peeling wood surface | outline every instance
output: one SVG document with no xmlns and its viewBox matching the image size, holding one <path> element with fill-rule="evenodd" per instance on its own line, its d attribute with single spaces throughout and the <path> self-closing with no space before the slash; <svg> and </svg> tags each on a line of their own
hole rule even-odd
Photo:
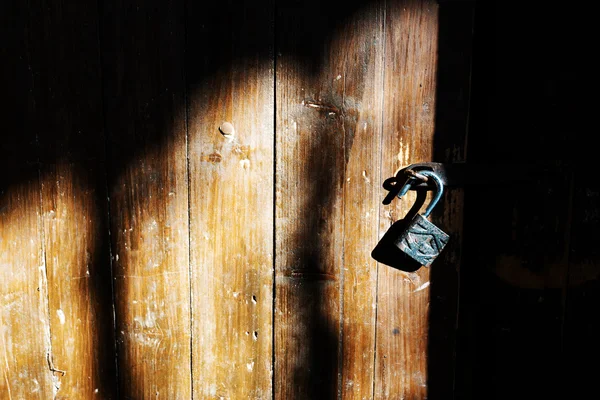
<svg viewBox="0 0 600 400">
<path fill-rule="evenodd" d="M 219 37 L 219 46 L 212 52 L 188 52 L 188 112 L 190 191 L 190 214 L 192 298 L 193 367 L 194 397 L 205 399 L 267 399 L 272 397 L 272 378 L 273 240 L 274 82 L 273 57 L 273 4 L 265 1 L 259 6 L 236 7 L 234 1 L 218 5 L 190 1 L 188 5 L 189 14 L 187 44 L 189 50 L 211 48 L 215 31 L 228 27 Z"/>
<path fill-rule="evenodd" d="M 181 1 L 129 3 L 107 1 L 102 4 L 102 27 L 101 31 L 106 129 L 108 145 L 110 212 L 118 358 L 119 389 L 121 397 L 139 399 L 162 397 L 187 399 L 191 397 L 191 351 L 188 204 L 184 63 L 184 5 Z"/>
</svg>

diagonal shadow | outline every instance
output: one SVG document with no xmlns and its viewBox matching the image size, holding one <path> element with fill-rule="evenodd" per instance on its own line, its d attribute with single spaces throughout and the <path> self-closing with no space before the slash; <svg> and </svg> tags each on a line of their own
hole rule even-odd
<svg viewBox="0 0 600 400">
<path fill-rule="evenodd" d="M 82 184 L 82 189 L 92 193 L 99 217 L 94 221 L 98 235 L 93 245 L 90 274 L 93 278 L 93 300 L 99 307 L 97 313 L 91 317 L 99 323 L 113 319 L 113 305 L 110 276 L 105 171 L 105 161 L 110 168 L 109 188 L 125 169 L 147 154 L 148 149 L 160 149 L 170 146 L 171 132 L 167 124 L 155 126 L 148 137 L 144 131 L 137 132 L 138 140 L 132 140 L 127 146 L 109 151 L 107 160 L 98 157 L 98 139 L 70 132 L 75 126 L 47 125 L 45 118 L 53 113 L 43 113 L 31 106 L 42 96 L 48 96 L 49 87 L 31 88 L 29 66 L 21 61 L 28 51 L 40 51 L 28 43 L 29 48 L 6 54 L 6 73 L 2 74 L 6 97 L 12 100 L 7 112 L 8 127 L 0 153 L 3 170 L 11 172 L 2 174 L 0 198 L 11 188 L 51 173 L 53 167 L 69 158 L 60 151 L 48 151 L 48 143 L 55 143 L 65 131 L 77 141 L 77 157 L 70 160 L 75 180 Z M 326 221 L 314 217 L 314 209 L 331 216 L 344 181 L 344 158 L 320 153 L 320 148 L 334 148 L 327 136 L 315 129 L 306 162 L 313 167 L 305 178 L 315 186 L 305 207 L 298 213 L 304 221 L 310 221 L 307 228 L 294 234 L 299 238 L 308 238 L 299 257 L 302 270 L 319 276 L 332 248 L 325 249 L 319 237 L 328 234 Z M 289 1 L 279 2 L 276 8 L 290 12 L 287 18 L 294 19 L 299 41 L 284 51 L 292 51 L 298 63 L 304 65 L 309 78 L 316 80 L 326 66 L 323 62 L 334 38 L 351 16 L 358 12 L 368 1 L 345 2 L 337 0 L 319 5 L 319 14 L 309 7 L 311 3 Z M 337 395 L 338 326 L 332 328 L 329 318 L 323 311 L 323 300 L 314 288 L 316 280 L 300 283 L 299 302 L 306 305 L 310 317 L 306 349 L 309 368 L 297 370 L 292 380 L 305 383 L 304 395 L 310 399 L 332 398 Z M 240 61 L 257 54 L 270 54 L 272 43 L 256 38 L 254 46 L 237 49 L 236 53 L 224 52 L 220 63 L 186 71 L 187 87 L 199 85 L 224 70 L 236 68 Z M 56 112 L 55 118 L 67 120 L 75 114 L 86 97 L 85 90 L 59 85 L 51 88 L 61 96 L 53 97 L 55 103 L 45 100 Z M 216 32 L 228 31 L 233 36 L 253 33 L 236 31 L 236 26 L 221 26 L 222 15 L 231 13 L 231 7 L 272 7 L 271 1 L 258 2 L 217 3 L 206 9 L 208 16 L 202 18 L 210 23 Z M 98 334 L 98 347 L 93 351 L 107 358 L 100 362 L 106 386 L 114 385 L 115 378 L 111 350 L 114 346 L 114 339 L 110 329 Z M 163 104 L 153 97 L 157 89 L 135 93 L 135 102 L 141 105 L 137 115 L 132 115 L 132 123 L 143 120 L 145 115 L 159 115 Z M 153 15 L 156 32 L 148 32 L 140 41 L 151 41 L 166 17 L 160 12 L 161 2 L 157 0 L 141 4 L 132 19 Z M 90 61 L 73 49 L 66 48 L 61 62 L 64 72 L 49 70 L 49 74 L 85 74 L 85 70 L 68 67 L 74 63 L 100 64 L 98 59 Z M 89 35 L 98 34 L 84 27 L 90 19 L 112 19 L 109 14 L 76 18 L 83 12 L 78 9 L 73 15 L 65 16 L 70 30 Z M 435 301 L 431 313 L 430 354 L 438 354 L 446 345 L 444 340 L 436 340 L 438 329 L 433 329 L 435 318 L 447 318 L 447 308 L 437 308 Z M 124 64 L 117 58 L 105 57 L 103 67 L 135 75 L 145 68 L 141 59 L 138 63 Z M 32 29 L 45 15 L 43 10 L 27 15 L 20 23 Z M 445 133 L 452 131 L 458 126 L 452 125 L 439 130 L 435 140 L 442 149 Z M 437 379 L 442 379 L 442 369 L 433 368 L 429 371 L 431 388 L 435 388 Z M 346 134 L 342 145 L 346 155 L 351 148 L 353 136 Z M 215 40 L 214 48 L 187 51 L 216 51 L 219 46 L 228 45 L 226 39 Z M 121 99 L 106 98 L 104 107 L 114 107 Z M 3 14 L 12 15 L 17 12 L 3 2 Z M 276 32 L 285 32 L 289 27 L 277 20 Z M 450 102 L 437 100 L 439 115 Z M 51 31 L 62 32 L 64 25 L 49 25 Z M 6 37 L 17 39 L 16 29 L 8 30 Z M 443 50 L 440 56 L 440 65 L 451 66 L 453 61 L 446 64 Z M 59 45 L 60 35 L 55 36 L 48 34 L 53 44 Z M 109 132 L 101 141 L 111 142 L 111 135 L 121 134 Z M 436 288 L 442 287 L 432 283 L 432 299 Z M 338 102 L 337 108 L 343 110 L 347 105 Z M 433 280 L 442 282 L 445 278 L 433 276 Z M 111 204 L 110 207 L 124 207 L 124 204 Z M 124 91 L 121 96 L 125 98 L 132 95 Z M 102 134 L 100 129 L 87 135 Z M 15 48 L 24 44 L 14 40 Z M 42 62 L 37 72 L 45 70 Z M 459 74 L 459 64 L 452 73 Z M 38 163 L 40 153 L 45 162 Z M 439 88 L 440 100 L 445 95 Z M 168 35 L 159 39 L 168 42 Z M 444 117 L 439 117 L 438 129 Z M 73 144 L 67 141 L 66 150 Z M 98 104 L 101 99 L 90 99 Z M 88 5 L 96 7 L 95 0 Z M 90 175 L 90 168 L 97 172 Z"/>
</svg>

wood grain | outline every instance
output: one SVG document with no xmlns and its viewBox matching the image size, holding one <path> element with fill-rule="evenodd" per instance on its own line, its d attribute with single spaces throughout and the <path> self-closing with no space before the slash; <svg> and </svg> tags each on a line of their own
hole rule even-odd
<svg viewBox="0 0 600 400">
<path fill-rule="evenodd" d="M 42 184 L 43 214 L 43 234 L 46 252 L 46 262 L 48 274 L 50 320 L 52 339 L 52 352 L 55 368 L 65 371 L 65 375 L 57 374 L 60 385 L 57 398 L 84 398 L 98 396 L 105 398 L 116 398 L 116 367 L 110 265 L 106 225 L 106 196 L 97 196 L 104 193 L 104 171 L 94 171 L 93 167 L 84 174 L 76 163 L 59 163 L 46 166 Z"/>
<path fill-rule="evenodd" d="M 126 3 L 108 1 L 103 3 L 101 36 L 104 79 L 104 95 L 108 143 L 110 211 L 118 348 L 119 387 L 121 397 L 137 399 L 161 397 L 182 399 L 191 397 L 191 355 L 188 204 L 184 64 L 184 6 L 183 1 Z"/>
<path fill-rule="evenodd" d="M 276 398 L 332 398 L 338 394 L 344 398 L 371 398 L 373 383 L 376 263 L 369 257 L 377 236 L 379 157 L 381 126 L 381 103 L 383 43 L 382 39 L 383 13 L 379 3 L 357 8 L 355 4 L 304 2 L 289 2 L 279 8 L 276 21 L 277 59 L 276 260 L 275 348 L 275 382 Z"/>
<path fill-rule="evenodd" d="M 51 355 L 49 322 L 47 315 L 47 284 L 42 245 L 42 229 L 39 210 L 40 192 L 39 181 L 36 179 L 32 181 L 22 181 L 19 186 L 3 187 L 0 217 L 0 287 L 1 305 L 0 368 L 1 372 L 0 395 L 7 399 L 17 398 L 44 399 L 54 397 L 59 374 L 55 375 L 50 371 L 48 360 Z"/>
<path fill-rule="evenodd" d="M 32 3 L 30 56 L 33 75 L 35 110 L 34 124 L 40 149 L 42 217 L 46 267 L 47 273 L 52 357 L 55 368 L 66 372 L 54 374 L 57 388 L 56 398 L 116 398 L 116 379 L 114 329 L 110 264 L 107 227 L 103 124 L 100 63 L 98 48 L 98 13 L 95 2 L 78 2 L 57 7 L 49 7 L 42 1 Z"/>
<path fill-rule="evenodd" d="M 385 48 L 384 111 L 381 181 L 394 175 L 398 168 L 415 162 L 430 161 L 433 155 L 433 135 L 434 123 L 438 21 L 438 6 L 435 1 L 417 1 L 389 2 L 386 7 Z M 427 397 L 427 351 L 430 271 L 424 267 L 415 272 L 406 272 L 382 266 L 379 270 L 378 282 L 375 398 L 394 398 L 419 399 Z M 400 219 L 412 205 L 415 196 L 410 194 L 401 200 L 381 208 L 381 236 L 394 221 Z"/>
<path fill-rule="evenodd" d="M 454 135 L 455 124 L 433 137 L 436 84 L 438 6 L 433 0 L 377 1 L 366 4 L 289 0 L 275 6 L 272 0 L 243 5 L 234 0 L 208 4 L 182 0 L 123 3 L 112 0 L 106 2 L 53 5 L 35 0 L 29 14 L 25 6 L 1 6 L 6 15 L 28 15 L 30 23 L 3 21 L 2 29 L 15 43 L 2 53 L 17 61 L 1 78 L 16 103 L 5 120 L 16 134 L 2 144 L 0 165 L 19 172 L 0 178 L 0 287 L 1 291 L 0 398 L 116 398 L 155 398 L 306 399 L 423 398 L 434 393 L 449 399 L 453 376 L 430 380 L 453 368 L 453 334 L 457 271 L 450 269 L 437 276 L 446 283 L 437 287 L 427 268 L 411 274 L 378 264 L 369 256 L 379 236 L 412 205 L 413 195 L 382 208 L 382 182 L 402 166 L 419 161 L 464 159 L 464 132 Z M 459 264 L 463 192 L 447 193 L 442 217 L 433 219 L 458 238 L 437 265 L 450 268 Z M 430 303 L 441 319 L 432 333 L 428 319 Z M 219 129 L 228 121 L 235 131 L 225 136 Z M 426 350 L 436 350 L 437 371 Z M 447 297 L 430 300 L 429 279 L 433 293 Z M 447 97 L 455 105 L 464 99 Z M 111 251 L 114 280 L 110 281 Z M 438 382 L 434 392 L 426 386 Z"/>
<path fill-rule="evenodd" d="M 345 104 L 343 76 L 346 70 L 341 42 L 328 38 L 330 22 L 334 20 L 337 5 L 309 1 L 305 2 L 287 2 L 284 7 L 278 7 L 276 18 L 277 77 L 276 88 L 277 107 L 276 114 L 276 242 L 275 361 L 275 399 L 293 399 L 334 398 L 338 390 L 338 362 L 341 302 L 340 286 L 343 257 L 343 190 L 346 155 Z"/>
<path fill-rule="evenodd" d="M 48 358 L 51 353 L 47 301 L 48 297 L 42 235 L 39 170 L 37 161 L 36 134 L 32 121 L 35 115 L 35 104 L 32 93 L 33 80 L 28 49 L 30 44 L 29 33 L 30 28 L 28 3 L 15 1 L 0 3 L 0 33 L 3 38 L 0 55 L 3 61 L 0 67 L 0 80 L 5 101 L 0 109 L 3 123 L 3 132 L 0 144 L 0 239 L 0 399 L 49 399 L 56 394 L 56 377 L 49 368 Z"/>
<path fill-rule="evenodd" d="M 384 53 L 383 26 L 384 6 L 379 1 L 360 9 L 347 19 L 337 35 L 335 44 L 344 49 L 332 67 L 333 71 L 341 71 L 343 90 L 343 130 L 346 135 L 344 146 L 346 160 L 343 199 L 344 220 L 343 233 L 344 246 L 342 267 L 340 273 L 342 299 L 340 345 L 341 399 L 372 399 L 375 370 L 375 328 L 377 281 L 377 264 L 371 256 L 371 252 L 377 243 L 378 231 L 378 212 L 382 197 L 380 178 L 383 92 L 383 57 Z"/>
<path fill-rule="evenodd" d="M 191 263 L 193 298 L 193 369 L 194 395 L 199 398 L 267 399 L 272 397 L 273 219 L 274 105 L 273 34 L 272 26 L 273 5 L 270 1 L 242 4 L 226 1 L 218 3 L 189 2 L 188 37 L 188 102 L 190 190 Z M 220 30 L 218 45 L 214 44 L 214 34 Z M 234 127 L 227 130 L 225 123 Z"/>
</svg>

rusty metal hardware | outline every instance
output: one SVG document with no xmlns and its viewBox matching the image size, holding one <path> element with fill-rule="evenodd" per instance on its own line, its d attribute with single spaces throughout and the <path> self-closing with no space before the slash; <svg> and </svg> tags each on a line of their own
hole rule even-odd
<svg viewBox="0 0 600 400">
<path fill-rule="evenodd" d="M 412 164 L 399 170 L 395 176 L 384 180 L 383 187 L 389 192 L 382 204 L 390 204 L 394 197 L 401 197 L 409 190 L 436 190 L 435 184 L 422 173 L 428 171 L 435 173 L 445 187 L 462 187 L 472 185 L 494 185 L 524 183 L 533 182 L 551 174 L 555 174 L 565 168 L 552 167 L 537 165 L 505 164 L 486 164 L 425 162 Z"/>
</svg>

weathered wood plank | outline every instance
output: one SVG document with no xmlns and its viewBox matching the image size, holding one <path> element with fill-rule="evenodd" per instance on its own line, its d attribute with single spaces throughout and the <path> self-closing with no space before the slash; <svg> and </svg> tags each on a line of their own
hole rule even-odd
<svg viewBox="0 0 600 400">
<path fill-rule="evenodd" d="M 277 105 L 276 116 L 276 253 L 275 350 L 275 367 L 274 386 L 276 399 L 292 399 L 334 398 L 337 394 L 340 309 L 340 274 L 343 252 L 343 190 L 345 162 L 344 102 L 343 59 L 339 44 L 327 43 L 335 10 L 334 4 L 325 4 L 315 1 L 289 2 L 277 9 L 276 22 L 277 75 L 276 90 Z"/>
<path fill-rule="evenodd" d="M 342 121 L 345 136 L 344 149 L 346 160 L 343 195 L 344 224 L 343 228 L 343 264 L 340 272 L 342 300 L 340 348 L 341 399 L 372 399 L 375 368 L 375 330 L 377 279 L 377 264 L 370 254 L 377 242 L 379 223 L 378 211 L 381 200 L 380 166 L 381 148 L 383 92 L 383 25 L 384 8 L 382 2 L 374 2 L 357 10 L 336 33 L 331 52 L 337 52 L 337 59 L 333 59 L 330 68 L 341 76 L 343 88 Z"/>
<path fill-rule="evenodd" d="M 383 25 L 382 8 L 378 2 L 358 8 L 356 3 L 328 2 L 310 2 L 288 2 L 278 9 L 276 20 L 277 72 L 276 249 L 275 356 L 275 394 L 277 399 L 332 398 L 339 394 L 344 398 L 371 398 L 373 382 L 376 264 L 369 256 L 377 236 L 379 157 L 381 122 L 382 57 L 383 53 L 382 30 Z"/>
<path fill-rule="evenodd" d="M 63 376 L 58 375 L 60 384 L 57 398 L 83 398 L 97 396 L 109 399 L 116 398 L 116 374 L 113 309 L 106 215 L 106 203 L 104 171 L 97 171 L 97 165 L 83 171 L 78 163 L 64 163 L 45 165 L 42 186 L 43 230 L 48 278 L 50 316 L 52 340 L 52 353 L 55 367 L 65 371 Z"/>
<path fill-rule="evenodd" d="M 385 47 L 384 114 L 381 181 L 394 175 L 397 169 L 410 163 L 432 160 L 436 78 L 436 65 L 438 30 L 438 6 L 435 1 L 423 0 L 389 2 L 386 8 Z M 375 398 L 395 398 L 418 399 L 427 397 L 427 351 L 430 271 L 426 267 L 414 272 L 405 272 L 380 265 L 378 279 Z M 410 194 L 401 200 L 381 208 L 381 235 L 387 230 L 392 222 L 402 218 L 414 200 L 414 195 Z"/>
<path fill-rule="evenodd" d="M 42 216 L 46 266 L 48 282 L 48 301 L 53 362 L 55 367 L 65 371 L 64 375 L 56 373 L 57 398 L 90 398 L 96 396 L 109 399 L 116 397 L 116 380 L 113 308 L 107 226 L 104 157 L 104 144 L 100 64 L 98 44 L 98 11 L 95 2 L 76 2 L 57 6 L 38 1 L 29 4 L 32 11 L 29 49 L 33 74 L 35 110 L 34 124 L 40 151 Z"/>
<path fill-rule="evenodd" d="M 0 3 L 0 33 L 3 43 L 0 47 L 0 83 L 3 89 L 4 102 L 0 112 L 3 124 L 2 140 L 0 144 L 0 228 L 0 399 L 51 399 L 55 392 L 53 373 L 49 370 L 48 357 L 50 353 L 50 335 L 47 304 L 47 286 L 40 213 L 40 196 L 39 169 L 37 163 L 36 133 L 31 122 L 35 115 L 35 105 L 32 94 L 33 86 L 32 72 L 28 52 L 30 27 L 28 4 L 20 1 Z"/>
<path fill-rule="evenodd" d="M 23 179 L 18 185 L 2 186 L 0 221 L 0 325 L 2 329 L 0 333 L 0 369 L 2 374 L 0 384 L 0 397 L 8 399 L 14 398 L 41 399 L 52 398 L 56 392 L 57 379 L 50 370 L 48 361 L 51 356 L 49 324 L 47 314 L 47 285 L 41 234 L 42 230 L 39 207 L 40 196 L 38 179 L 28 180 Z"/>
<path fill-rule="evenodd" d="M 188 2 L 187 69 L 188 73 L 191 260 L 193 299 L 193 369 L 194 395 L 199 398 L 265 399 L 272 398 L 273 227 L 274 99 L 273 42 L 273 5 L 271 1 L 252 3 L 226 1 L 215 3 Z M 214 33 L 219 32 L 216 43 Z"/>
<path fill-rule="evenodd" d="M 103 67 L 105 88 L 104 93 L 109 160 L 111 164 L 109 184 L 112 244 L 118 345 L 119 386 L 123 398 L 191 398 L 191 363 L 188 204 L 184 64 L 184 1 L 126 3 L 109 1 L 103 3 L 102 18 Z"/>
</svg>

